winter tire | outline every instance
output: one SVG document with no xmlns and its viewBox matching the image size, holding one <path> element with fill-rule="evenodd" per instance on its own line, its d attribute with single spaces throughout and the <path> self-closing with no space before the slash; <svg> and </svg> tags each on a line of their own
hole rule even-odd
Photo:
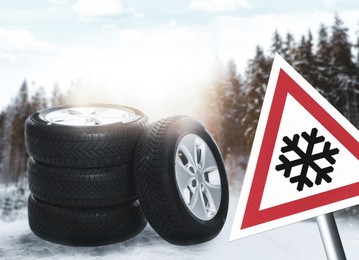
<svg viewBox="0 0 359 260">
<path fill-rule="evenodd" d="M 132 203 L 116 205 L 112 207 L 93 209 L 72 209 L 53 206 L 41 202 L 32 195 L 30 195 L 28 205 L 28 217 L 30 227 L 34 234 L 43 239 L 56 243 L 74 246 L 96 246 L 110 244 L 120 242 L 132 238 L 141 232 L 146 225 L 146 221 L 142 213 L 137 201 Z"/>
<path fill-rule="evenodd" d="M 132 168 L 129 163 L 117 166 L 102 168 L 83 169 L 77 168 L 62 168 L 45 165 L 35 162 L 31 157 L 28 162 L 28 179 L 30 191 L 40 200 L 53 205 L 65 207 L 80 208 L 84 208 L 105 207 L 128 202 L 133 201 L 138 198 L 135 190 Z"/>
<path fill-rule="evenodd" d="M 133 158 L 134 147 L 140 134 L 142 133 L 148 122 L 147 117 L 140 111 L 133 108 L 122 106 L 102 104 L 95 104 L 86 106 L 62 106 L 46 109 L 33 114 L 25 121 L 25 140 L 28 153 L 33 157 L 35 161 L 50 165 L 64 167 L 87 168 L 106 167 L 130 162 Z"/>
<path fill-rule="evenodd" d="M 228 185 L 226 173 L 221 155 L 215 142 L 207 130 L 199 123 L 190 117 L 180 116 L 161 120 L 150 125 L 139 140 L 136 147 L 135 158 L 135 182 L 141 207 L 149 223 L 160 236 L 172 244 L 185 245 L 195 244 L 207 241 L 213 238 L 221 231 L 226 219 L 228 208 Z"/>
</svg>

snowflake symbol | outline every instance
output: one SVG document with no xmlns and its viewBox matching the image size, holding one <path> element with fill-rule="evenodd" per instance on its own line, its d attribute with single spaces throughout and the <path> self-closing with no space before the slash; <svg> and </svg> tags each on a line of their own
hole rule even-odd
<svg viewBox="0 0 359 260">
<path fill-rule="evenodd" d="M 292 140 L 286 136 L 282 138 L 286 145 L 280 149 L 282 153 L 286 153 L 292 151 L 296 153 L 300 158 L 290 161 L 285 155 L 281 154 L 279 158 L 282 163 L 274 167 L 278 171 L 284 170 L 284 177 L 289 178 L 291 183 L 297 183 L 297 190 L 302 191 L 305 185 L 309 187 L 313 186 L 312 180 L 308 178 L 307 174 L 310 166 L 316 173 L 315 184 L 320 185 L 324 179 L 329 184 L 333 179 L 327 174 L 333 172 L 334 168 L 331 166 L 322 168 L 315 162 L 320 159 L 324 159 L 332 165 L 334 165 L 336 161 L 332 156 L 339 153 L 338 148 L 330 149 L 331 144 L 328 140 L 324 143 L 324 147 L 321 152 L 313 154 L 314 145 L 324 142 L 325 140 L 324 136 L 317 136 L 318 130 L 314 127 L 311 131 L 310 135 L 306 132 L 302 132 L 301 136 L 304 138 L 307 143 L 307 147 L 305 153 L 298 145 L 299 139 L 299 135 L 295 134 L 292 139 Z M 301 171 L 299 175 L 295 176 L 291 176 L 291 170 L 296 166 L 302 166 Z"/>
</svg>

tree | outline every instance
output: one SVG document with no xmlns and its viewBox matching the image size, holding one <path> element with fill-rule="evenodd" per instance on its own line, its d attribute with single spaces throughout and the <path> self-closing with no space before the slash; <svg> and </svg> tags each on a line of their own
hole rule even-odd
<svg viewBox="0 0 359 260">
<path fill-rule="evenodd" d="M 39 87 L 35 93 L 31 98 L 31 104 L 30 102 L 31 111 L 32 113 L 43 109 L 47 107 L 47 101 L 45 89 L 41 86 L 42 87 Z"/>
<path fill-rule="evenodd" d="M 5 147 L 4 144 L 4 137 L 5 119 L 5 115 L 4 111 L 1 111 L 0 114 L 0 183 L 4 182 L 4 173 L 2 169 L 3 169 L 3 151 Z"/>
<path fill-rule="evenodd" d="M 222 126 L 220 122 L 222 117 L 221 113 L 222 109 L 222 103 L 224 91 L 222 90 L 223 84 L 225 77 L 225 71 L 222 64 L 220 60 L 216 57 L 215 61 L 212 67 L 209 81 L 203 89 L 203 102 L 199 104 L 199 106 L 197 109 L 196 115 L 203 123 L 213 136 L 222 152 L 225 150 L 223 144 Z"/>
<path fill-rule="evenodd" d="M 287 33 L 285 42 L 284 43 L 282 53 L 283 57 L 287 62 L 291 64 L 292 63 L 294 59 L 295 49 L 295 44 L 294 37 L 291 33 Z"/>
<path fill-rule="evenodd" d="M 358 85 L 353 76 L 356 74 L 355 65 L 352 59 L 351 47 L 351 43 L 349 42 L 347 33 L 348 29 L 344 26 L 343 22 L 337 14 L 336 14 L 332 28 L 332 33 L 329 44 L 331 51 L 331 57 L 328 83 L 332 88 L 330 92 L 330 99 L 335 107 L 349 120 L 356 124 L 357 119 L 358 89 Z"/>
<path fill-rule="evenodd" d="M 328 38 L 328 36 L 327 27 L 323 24 L 320 25 L 319 33 L 316 55 L 316 59 L 322 64 L 320 65 L 324 65 L 328 66 L 331 60 L 331 52 L 329 43 Z"/>
<path fill-rule="evenodd" d="M 354 67 L 355 67 L 352 60 L 351 45 L 348 39 L 348 28 L 344 27 L 344 23 L 338 15 L 335 15 L 334 23 L 332 27 L 332 34 L 330 40 L 330 47 L 332 55 L 331 54 L 332 61 L 331 59 L 331 64 L 335 66 L 339 73 L 345 73 L 352 74 Z"/>
<path fill-rule="evenodd" d="M 28 86 L 26 80 L 22 84 L 16 97 L 10 105 L 4 110 L 3 132 L 3 143 L 1 171 L 3 172 L 3 179 L 5 183 L 18 181 L 21 177 L 25 175 L 27 160 L 27 156 L 25 148 L 24 135 L 24 123 L 31 110 L 29 102 Z"/>
<path fill-rule="evenodd" d="M 50 103 L 51 103 L 51 106 L 65 105 L 65 97 L 63 93 L 62 93 L 58 84 L 55 84 L 52 93 L 52 95 Z"/>
<path fill-rule="evenodd" d="M 272 39 L 271 52 L 273 54 L 277 52 L 278 53 L 281 55 L 283 54 L 283 48 L 282 43 L 283 45 L 282 39 L 276 28 Z"/>
<path fill-rule="evenodd" d="M 354 83 L 353 81 L 354 87 L 354 94 L 353 99 L 352 110 L 350 111 L 352 115 L 351 116 L 351 121 L 358 129 L 359 127 L 359 50 L 358 52 L 359 46 L 359 37 L 358 37 L 356 46 L 355 46 L 357 49 L 357 55 L 355 63 L 356 70 L 355 68 L 356 73 L 354 75 Z"/>
<path fill-rule="evenodd" d="M 246 152 L 249 152 L 253 141 L 263 101 L 266 88 L 268 82 L 271 63 L 265 56 L 262 49 L 258 45 L 254 59 L 250 60 L 246 74 L 246 79 L 245 83 L 244 96 L 245 111 L 242 120 L 242 133 L 244 136 L 245 148 Z"/>
<path fill-rule="evenodd" d="M 330 101 L 330 97 L 329 94 L 333 87 L 329 84 L 331 75 L 330 74 L 330 69 L 331 55 L 331 51 L 328 38 L 328 34 L 326 26 L 322 23 L 320 26 L 318 38 L 317 50 L 315 54 L 314 62 L 315 68 L 315 77 L 313 80 L 315 85 L 320 93 Z"/>
<path fill-rule="evenodd" d="M 310 31 L 308 33 L 308 38 L 304 38 L 306 37 L 302 35 L 300 43 L 294 52 L 294 61 L 292 64 L 295 69 L 310 83 L 314 85 L 314 80 L 315 78 L 314 73 L 315 75 L 314 68 L 314 58 L 312 48 L 313 50 L 312 35 Z"/>
<path fill-rule="evenodd" d="M 243 88 L 240 76 L 237 72 L 236 65 L 232 59 L 228 64 L 226 72 L 226 76 L 225 80 L 222 84 L 222 90 L 224 94 L 221 104 L 221 123 L 223 143 L 223 155 L 225 159 L 229 153 L 235 154 L 239 154 L 241 151 L 242 145 L 244 141 L 242 135 L 240 134 L 241 130 L 241 120 L 244 108 L 242 92 L 242 88 Z"/>
<path fill-rule="evenodd" d="M 29 103 L 29 98 L 27 82 L 24 81 L 15 100 L 13 107 L 14 113 L 11 123 L 10 146 L 11 144 L 10 161 L 8 161 L 12 164 L 8 167 L 13 174 L 11 180 L 17 182 L 20 177 L 24 175 L 26 171 L 27 159 L 28 158 L 25 147 L 24 132 L 24 124 L 26 119 L 30 113 L 31 107 Z"/>
</svg>

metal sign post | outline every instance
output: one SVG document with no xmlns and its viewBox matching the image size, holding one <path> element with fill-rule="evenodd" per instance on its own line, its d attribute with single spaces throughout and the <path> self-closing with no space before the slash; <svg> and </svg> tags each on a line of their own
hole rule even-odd
<svg viewBox="0 0 359 260">
<path fill-rule="evenodd" d="M 328 260 L 346 260 L 346 258 L 344 250 L 339 233 L 337 227 L 333 213 L 329 213 L 316 217 L 316 219 L 320 232 L 323 244 L 325 249 L 326 255 Z"/>
</svg>

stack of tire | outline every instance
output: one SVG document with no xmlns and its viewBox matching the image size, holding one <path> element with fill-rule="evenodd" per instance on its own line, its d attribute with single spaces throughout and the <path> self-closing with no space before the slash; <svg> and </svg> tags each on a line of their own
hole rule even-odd
<svg viewBox="0 0 359 260">
<path fill-rule="evenodd" d="M 30 228 L 38 237 L 57 243 L 76 246 L 96 246 L 120 242 L 136 236 L 143 230 L 147 223 L 146 218 L 157 233 L 170 243 L 181 245 L 195 244 L 210 240 L 218 234 L 224 225 L 228 208 L 228 184 L 225 170 L 219 150 L 209 132 L 198 122 L 187 116 L 172 117 L 158 121 L 148 126 L 147 116 L 139 110 L 124 106 L 104 104 L 94 104 L 83 106 L 63 106 L 46 109 L 33 114 L 25 121 L 25 137 L 26 147 L 30 157 L 28 163 L 28 177 L 31 194 L 28 203 L 28 215 Z"/>
</svg>

